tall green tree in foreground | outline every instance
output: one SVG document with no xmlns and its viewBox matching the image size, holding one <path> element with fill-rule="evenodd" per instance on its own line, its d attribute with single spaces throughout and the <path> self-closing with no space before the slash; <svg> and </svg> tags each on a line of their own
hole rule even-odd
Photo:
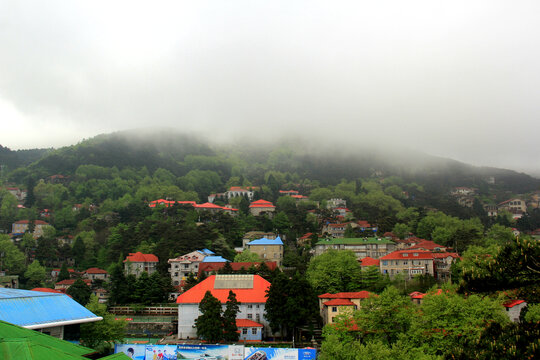
<svg viewBox="0 0 540 360">
<path fill-rule="evenodd" d="M 199 310 L 201 314 L 195 321 L 197 329 L 197 336 L 211 343 L 219 342 L 222 339 L 223 333 L 222 325 L 223 327 L 222 307 L 220 301 L 212 295 L 210 291 L 207 291 L 204 296 L 199 305 Z"/>
<path fill-rule="evenodd" d="M 306 274 L 307 278 L 317 294 L 342 292 L 359 290 L 361 275 L 361 268 L 353 251 L 339 251 L 331 249 L 324 253 L 311 259 Z"/>
<path fill-rule="evenodd" d="M 230 342 L 234 342 L 238 341 L 239 337 L 238 329 L 236 325 L 236 317 L 239 311 L 239 303 L 234 292 L 230 289 L 225 310 L 223 314 L 223 337 L 225 341 Z"/>
<path fill-rule="evenodd" d="M 82 279 L 78 278 L 66 291 L 66 294 L 70 295 L 76 301 L 82 305 L 86 305 L 90 299 L 91 294 L 91 290 Z"/>
<path fill-rule="evenodd" d="M 86 323 L 81 325 L 81 343 L 85 346 L 92 348 L 101 353 L 108 353 L 115 342 L 122 342 L 125 334 L 125 329 L 127 324 L 125 320 L 116 320 L 114 315 L 107 312 L 105 304 L 99 304 L 97 296 L 92 296 L 86 308 L 96 315 L 101 317 L 104 319 L 96 322 Z"/>
<path fill-rule="evenodd" d="M 318 299 L 313 289 L 308 281 L 301 275 L 297 273 L 290 280 L 284 273 L 278 273 L 274 278 L 270 287 L 267 291 L 267 301 L 265 307 L 265 318 L 269 321 L 271 329 L 275 332 L 279 331 L 282 337 L 290 338 L 300 326 L 308 325 L 319 320 L 319 316 Z"/>
<path fill-rule="evenodd" d="M 41 266 L 38 260 L 34 260 L 28 267 L 24 274 L 27 281 L 26 285 L 29 289 L 42 286 L 46 276 L 46 272 L 45 267 Z"/>
</svg>

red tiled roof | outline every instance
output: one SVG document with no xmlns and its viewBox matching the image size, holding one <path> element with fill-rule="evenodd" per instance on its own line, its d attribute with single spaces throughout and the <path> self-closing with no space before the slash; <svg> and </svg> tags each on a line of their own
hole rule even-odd
<svg viewBox="0 0 540 360">
<path fill-rule="evenodd" d="M 202 272 L 207 272 L 218 271 L 225 266 L 225 262 L 205 262 L 201 263 L 200 262 L 198 274 L 202 274 Z M 262 262 L 230 262 L 231 268 L 232 266 L 233 271 L 238 271 L 244 268 L 245 270 L 249 269 L 252 265 L 258 268 Z M 267 261 L 265 263 L 269 269 L 273 271 L 277 268 L 277 263 L 274 261 Z"/>
<path fill-rule="evenodd" d="M 48 225 L 50 224 L 46 222 L 41 220 L 35 220 L 34 223 L 36 225 Z M 15 222 L 15 224 L 29 224 L 30 221 L 28 220 L 22 220 Z"/>
<path fill-rule="evenodd" d="M 273 208 L 275 207 L 271 202 L 264 200 L 260 199 L 262 200 L 259 200 L 255 201 L 250 204 L 250 208 L 253 207 L 269 207 Z"/>
<path fill-rule="evenodd" d="M 433 253 L 429 251 L 425 250 L 410 250 L 409 249 L 405 250 L 395 251 L 387 255 L 380 258 L 380 260 L 399 260 L 406 259 L 404 260 L 411 259 L 433 259 Z M 403 256 L 406 254 L 408 256 Z"/>
<path fill-rule="evenodd" d="M 329 299 L 363 299 L 368 298 L 373 294 L 368 291 L 360 291 L 358 292 L 343 292 L 334 294 L 326 293 L 318 296 L 319 298 L 324 299 L 328 298 Z"/>
<path fill-rule="evenodd" d="M 90 274 L 107 274 L 109 273 L 105 270 L 98 268 L 93 267 L 86 270 L 85 273 Z"/>
<path fill-rule="evenodd" d="M 412 298 L 410 299 L 423 299 L 429 293 L 414 292 L 408 295 Z M 441 295 L 442 293 L 442 289 L 438 289 L 435 293 L 431 293 L 431 295 Z M 447 290 L 446 292 L 448 292 Z"/>
<path fill-rule="evenodd" d="M 263 325 L 256 322 L 252 320 L 246 319 L 236 319 L 236 324 L 237 328 L 252 327 L 263 327 Z"/>
<path fill-rule="evenodd" d="M 459 258 L 459 257 L 458 253 L 442 252 L 444 253 L 433 253 L 433 258 L 445 258 L 450 256 L 454 258 Z"/>
<path fill-rule="evenodd" d="M 292 198 L 299 199 L 306 199 L 309 197 L 302 195 L 291 195 Z"/>
<path fill-rule="evenodd" d="M 52 272 L 59 272 L 62 270 L 59 268 L 54 268 L 56 269 L 52 269 Z M 73 273 L 75 272 L 75 270 L 71 268 L 68 268 L 68 272 Z"/>
<path fill-rule="evenodd" d="M 359 226 L 364 227 L 371 227 L 371 226 L 368 221 L 364 220 L 358 220 L 357 223 Z"/>
<path fill-rule="evenodd" d="M 176 201 L 177 204 L 184 205 L 190 205 L 195 206 L 196 204 L 196 202 L 194 201 Z"/>
<path fill-rule="evenodd" d="M 422 240 L 411 247 L 408 249 L 417 249 L 422 248 L 428 250 L 433 250 L 437 248 L 445 248 L 444 246 L 437 244 L 432 241 L 428 240 Z"/>
<path fill-rule="evenodd" d="M 194 204 L 195 208 L 210 209 L 222 209 L 222 207 L 218 205 L 208 202 L 207 202 L 203 204 Z"/>
<path fill-rule="evenodd" d="M 304 240 L 309 238 L 314 234 L 310 232 L 308 233 L 307 233 L 298 239 L 300 240 Z"/>
<path fill-rule="evenodd" d="M 68 285 L 70 286 L 74 284 L 74 282 L 78 279 L 66 279 L 61 281 L 60 281 L 55 284 L 58 285 Z M 91 280 L 89 279 L 83 279 L 83 280 L 87 285 L 91 284 Z"/>
<path fill-rule="evenodd" d="M 369 257 L 366 257 L 361 260 L 361 266 L 380 266 L 380 260 Z"/>
<path fill-rule="evenodd" d="M 61 291 L 56 289 L 46 288 L 34 288 L 30 290 L 33 291 L 45 292 L 54 293 L 59 293 L 63 294 L 65 293 Z"/>
<path fill-rule="evenodd" d="M 328 306 L 354 306 L 355 304 L 349 300 L 347 299 L 333 299 L 323 303 L 323 305 Z"/>
<path fill-rule="evenodd" d="M 524 300 L 512 300 L 504 303 L 503 306 L 508 307 L 506 308 L 511 308 L 515 306 L 525 302 Z"/>
<path fill-rule="evenodd" d="M 207 290 L 223 304 L 226 303 L 229 292 L 229 290 L 233 290 L 239 302 L 244 303 L 267 303 L 266 292 L 270 288 L 270 283 L 259 275 L 253 275 L 253 288 L 245 289 L 215 289 L 214 286 L 216 275 L 212 275 L 179 296 L 178 297 L 176 302 L 180 304 L 198 304 L 203 298 Z"/>
<path fill-rule="evenodd" d="M 135 252 L 137 253 L 130 253 L 124 261 L 125 262 L 129 261 L 132 262 L 159 262 L 158 257 L 152 254 L 144 254 L 140 252 Z"/>
</svg>

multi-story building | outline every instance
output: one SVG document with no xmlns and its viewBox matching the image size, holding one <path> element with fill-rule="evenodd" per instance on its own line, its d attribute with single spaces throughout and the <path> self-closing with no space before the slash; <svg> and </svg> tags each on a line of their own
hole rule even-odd
<svg viewBox="0 0 540 360">
<path fill-rule="evenodd" d="M 321 240 L 315 244 L 315 256 L 320 255 L 329 249 L 340 250 L 350 250 L 354 252 L 358 259 L 362 259 L 368 256 L 372 258 L 377 259 L 395 250 L 397 245 L 391 240 L 378 238 L 336 238 L 334 239 L 325 239 Z"/>
<path fill-rule="evenodd" d="M 31 222 L 28 220 L 21 220 L 12 224 L 12 234 L 14 235 L 23 234 L 28 231 L 29 231 Z M 32 233 L 33 237 L 36 239 L 43 236 L 45 227 L 51 225 L 45 221 L 39 220 L 34 220 L 33 223 L 34 227 L 34 231 Z"/>
<path fill-rule="evenodd" d="M 327 201 L 327 208 L 329 209 L 333 209 L 339 207 L 346 207 L 347 205 L 347 204 L 346 200 L 338 198 L 333 198 L 328 200 Z"/>
<path fill-rule="evenodd" d="M 228 201 L 229 199 L 240 196 L 246 196 L 250 202 L 252 201 L 255 193 L 255 191 L 259 190 L 259 187 L 246 187 L 234 186 L 229 188 L 229 190 L 223 193 L 212 194 L 208 196 L 208 202 L 213 202 L 216 198 Z"/>
<path fill-rule="evenodd" d="M 197 250 L 173 259 L 169 259 L 168 262 L 170 265 L 169 270 L 173 286 L 177 286 L 182 284 L 182 281 L 186 280 L 187 276 L 192 272 L 196 277 L 199 271 L 199 266 L 203 261 L 206 257 L 214 255 L 214 252 L 207 249 L 203 249 L 201 250 Z"/>
<path fill-rule="evenodd" d="M 526 211 L 527 211 L 526 202 L 523 200 L 518 198 L 514 198 L 514 199 L 507 200 L 498 204 L 497 208 L 499 212 L 502 210 L 506 210 L 512 214 L 514 219 L 521 218 Z"/>
<path fill-rule="evenodd" d="M 234 292 L 238 301 L 240 302 L 237 319 L 245 319 L 253 321 L 263 326 L 256 326 L 250 322 L 252 328 L 257 328 L 260 332 L 259 336 L 270 335 L 271 332 L 268 321 L 264 318 L 265 306 L 267 300 L 266 293 L 270 287 L 270 283 L 259 275 L 212 275 L 179 296 L 176 300 L 179 306 L 178 311 L 178 339 L 192 339 L 197 338 L 197 332 L 195 321 L 201 314 L 199 311 L 199 304 L 208 290 L 219 300 L 224 308 L 230 291 Z"/>
<path fill-rule="evenodd" d="M 399 250 L 391 253 L 380 258 L 380 270 L 382 274 L 387 274 L 392 277 L 398 274 L 403 273 L 410 278 L 414 277 L 416 275 L 425 275 L 427 274 L 435 276 L 434 258 L 432 252 L 424 250 Z"/>
<path fill-rule="evenodd" d="M 159 263 L 158 257 L 152 254 L 144 254 L 140 252 L 130 253 L 124 261 L 124 272 L 128 275 L 132 274 L 138 277 L 144 272 L 147 272 L 149 276 L 156 271 L 157 264 Z"/>
<path fill-rule="evenodd" d="M 442 252 L 444 253 L 433 253 L 435 272 L 435 279 L 442 281 L 447 281 L 451 280 L 451 266 L 460 256 L 456 253 Z"/>
<path fill-rule="evenodd" d="M 278 235 L 275 239 L 271 239 L 263 238 L 251 241 L 252 242 L 247 243 L 247 248 L 249 251 L 258 255 L 265 261 L 274 261 L 281 267 L 283 260 L 283 243 Z"/>
</svg>

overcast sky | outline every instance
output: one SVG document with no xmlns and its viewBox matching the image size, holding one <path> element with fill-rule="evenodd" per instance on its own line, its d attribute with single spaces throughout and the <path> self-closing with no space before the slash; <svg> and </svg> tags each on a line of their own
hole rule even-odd
<svg viewBox="0 0 540 360">
<path fill-rule="evenodd" d="M 130 1 L 24 1 L 0 0 L 0 144 L 14 149 L 70 145 L 101 133 L 151 126 L 166 126 L 212 134 L 222 139 L 240 134 L 271 138 L 288 133 L 325 142 L 364 142 L 370 138 L 379 144 L 403 146 L 471 163 L 540 172 L 540 1 L 464 0 L 443 1 L 435 0 L 327 1 L 302 0 Z"/>
</svg>

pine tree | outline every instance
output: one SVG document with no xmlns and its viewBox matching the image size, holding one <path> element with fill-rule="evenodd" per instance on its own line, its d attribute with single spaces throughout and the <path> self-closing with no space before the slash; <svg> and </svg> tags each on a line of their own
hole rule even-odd
<svg viewBox="0 0 540 360">
<path fill-rule="evenodd" d="M 197 328 L 197 336 L 200 338 L 205 340 L 210 343 L 216 343 L 223 339 L 223 332 L 222 328 L 223 322 L 221 302 L 212 295 L 210 291 L 207 291 L 204 297 L 199 304 L 199 310 L 202 314 L 196 319 L 195 323 Z"/>
<path fill-rule="evenodd" d="M 70 295 L 75 301 L 84 306 L 89 302 L 91 294 L 91 290 L 82 279 L 78 278 L 73 285 L 66 290 L 66 294 Z"/>
<path fill-rule="evenodd" d="M 61 281 L 63 280 L 70 279 L 70 276 L 68 268 L 66 263 L 64 262 L 60 270 L 57 281 Z"/>
<path fill-rule="evenodd" d="M 126 304 L 129 296 L 128 290 L 128 286 L 121 262 L 112 265 L 110 269 L 110 280 L 108 284 L 109 296 L 108 302 L 112 305 L 121 304 Z"/>
<path fill-rule="evenodd" d="M 226 308 L 223 315 L 223 334 L 224 340 L 230 342 L 234 342 L 238 341 L 239 337 L 238 329 L 236 325 L 236 318 L 239 311 L 239 307 L 240 303 L 237 301 L 235 293 L 230 289 L 226 304 Z"/>
<path fill-rule="evenodd" d="M 273 279 L 270 287 L 267 291 L 267 301 L 265 305 L 265 317 L 268 321 L 273 332 L 279 331 L 283 338 L 284 330 L 288 320 L 287 316 L 284 311 L 287 302 L 288 280 L 286 276 L 282 273 L 277 273 Z"/>
<path fill-rule="evenodd" d="M 230 263 L 231 262 L 226 262 L 224 266 L 217 272 L 220 274 L 233 274 L 234 272 L 234 271 Z"/>
</svg>

